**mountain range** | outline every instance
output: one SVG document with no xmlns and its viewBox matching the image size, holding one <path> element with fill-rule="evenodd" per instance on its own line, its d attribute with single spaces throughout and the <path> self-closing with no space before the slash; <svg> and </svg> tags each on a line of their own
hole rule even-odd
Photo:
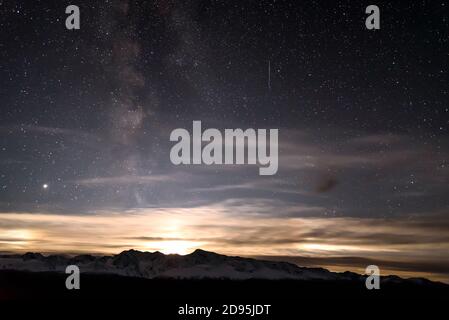
<svg viewBox="0 0 449 320">
<path fill-rule="evenodd" d="M 91 274 L 106 274 L 149 279 L 213 279 L 246 280 L 252 279 L 265 280 L 308 280 L 331 281 L 363 281 L 366 276 L 350 272 L 338 273 L 319 268 L 301 267 L 291 263 L 268 261 L 223 255 L 198 249 L 189 255 L 180 255 L 172 254 L 168 255 L 158 252 L 142 252 L 134 250 L 124 251 L 117 255 L 105 256 L 83 255 L 74 256 L 56 255 L 45 256 L 39 253 L 27 253 L 23 255 L 0 255 L 0 270 L 7 270 L 37 272 L 54 272 L 63 273 L 68 265 L 77 265 L 82 273 Z M 431 281 L 421 278 L 402 279 L 396 276 L 383 276 L 381 282 L 412 282 L 417 284 L 430 283 Z"/>
</svg>

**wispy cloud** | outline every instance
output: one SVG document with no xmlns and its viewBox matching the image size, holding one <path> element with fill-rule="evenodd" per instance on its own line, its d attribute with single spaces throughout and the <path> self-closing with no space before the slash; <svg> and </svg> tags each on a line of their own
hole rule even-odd
<svg viewBox="0 0 449 320">
<path fill-rule="evenodd" d="M 151 184 L 161 182 L 165 182 L 176 181 L 178 175 L 170 174 L 165 175 L 159 174 L 161 175 L 150 175 L 146 176 L 138 175 L 126 175 L 111 177 L 100 177 L 85 179 L 76 180 L 75 183 L 80 185 L 89 186 L 96 186 L 115 185 L 113 186 L 122 185 L 132 185 Z"/>
</svg>

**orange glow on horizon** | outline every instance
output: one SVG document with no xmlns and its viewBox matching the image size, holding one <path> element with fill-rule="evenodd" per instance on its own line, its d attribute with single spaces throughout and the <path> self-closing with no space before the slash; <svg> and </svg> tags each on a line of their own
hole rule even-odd
<svg viewBox="0 0 449 320">
<path fill-rule="evenodd" d="M 428 231 L 417 224 L 404 225 L 403 221 L 344 218 L 276 218 L 260 216 L 231 216 L 221 207 L 199 207 L 197 208 L 143 209 L 130 210 L 119 214 L 115 212 L 99 212 L 93 215 L 71 215 L 7 213 L 0 215 L 0 252 L 80 253 L 101 254 L 116 254 L 124 250 L 133 249 L 144 251 L 159 251 L 166 254 L 188 254 L 199 248 L 228 255 L 255 256 L 341 257 L 346 256 L 411 262 L 433 260 L 437 259 L 449 250 L 449 245 L 442 234 L 441 242 L 435 233 L 433 242 L 426 242 L 429 236 Z M 409 244 L 403 240 L 410 236 Z M 420 238 L 424 239 L 421 244 L 417 242 Z"/>
</svg>

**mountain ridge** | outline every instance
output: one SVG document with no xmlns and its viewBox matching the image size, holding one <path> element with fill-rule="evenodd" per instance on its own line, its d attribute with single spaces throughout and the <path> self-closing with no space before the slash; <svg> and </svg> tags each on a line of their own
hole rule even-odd
<svg viewBox="0 0 449 320">
<path fill-rule="evenodd" d="M 52 255 L 45 256 L 40 253 L 29 252 L 22 255 L 18 254 L 7 254 L 0 255 L 0 270 L 10 270 L 40 272 L 65 272 L 65 268 L 69 265 L 77 265 L 82 273 L 99 274 L 111 274 L 123 276 L 152 279 L 218 279 L 241 280 L 257 279 L 266 280 L 309 280 L 332 281 L 364 281 L 366 276 L 347 271 L 342 273 L 332 272 L 323 268 L 302 267 L 289 262 L 273 261 L 224 255 L 200 249 L 186 255 L 170 254 L 166 255 L 158 251 L 152 252 L 141 251 L 130 249 L 114 255 L 106 256 L 99 256 L 84 254 L 74 256 Z M 381 276 L 381 282 L 401 282 L 405 281 L 419 283 L 437 283 L 424 278 L 415 278 L 403 279 L 397 276 Z"/>
</svg>

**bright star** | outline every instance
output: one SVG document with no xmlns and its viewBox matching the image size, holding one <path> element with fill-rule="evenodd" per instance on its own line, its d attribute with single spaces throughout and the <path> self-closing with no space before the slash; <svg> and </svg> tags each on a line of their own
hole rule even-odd
<svg viewBox="0 0 449 320">
<path fill-rule="evenodd" d="M 48 184 L 43 184 L 42 188 L 43 186 L 43 189 L 47 189 L 49 187 Z"/>
</svg>

